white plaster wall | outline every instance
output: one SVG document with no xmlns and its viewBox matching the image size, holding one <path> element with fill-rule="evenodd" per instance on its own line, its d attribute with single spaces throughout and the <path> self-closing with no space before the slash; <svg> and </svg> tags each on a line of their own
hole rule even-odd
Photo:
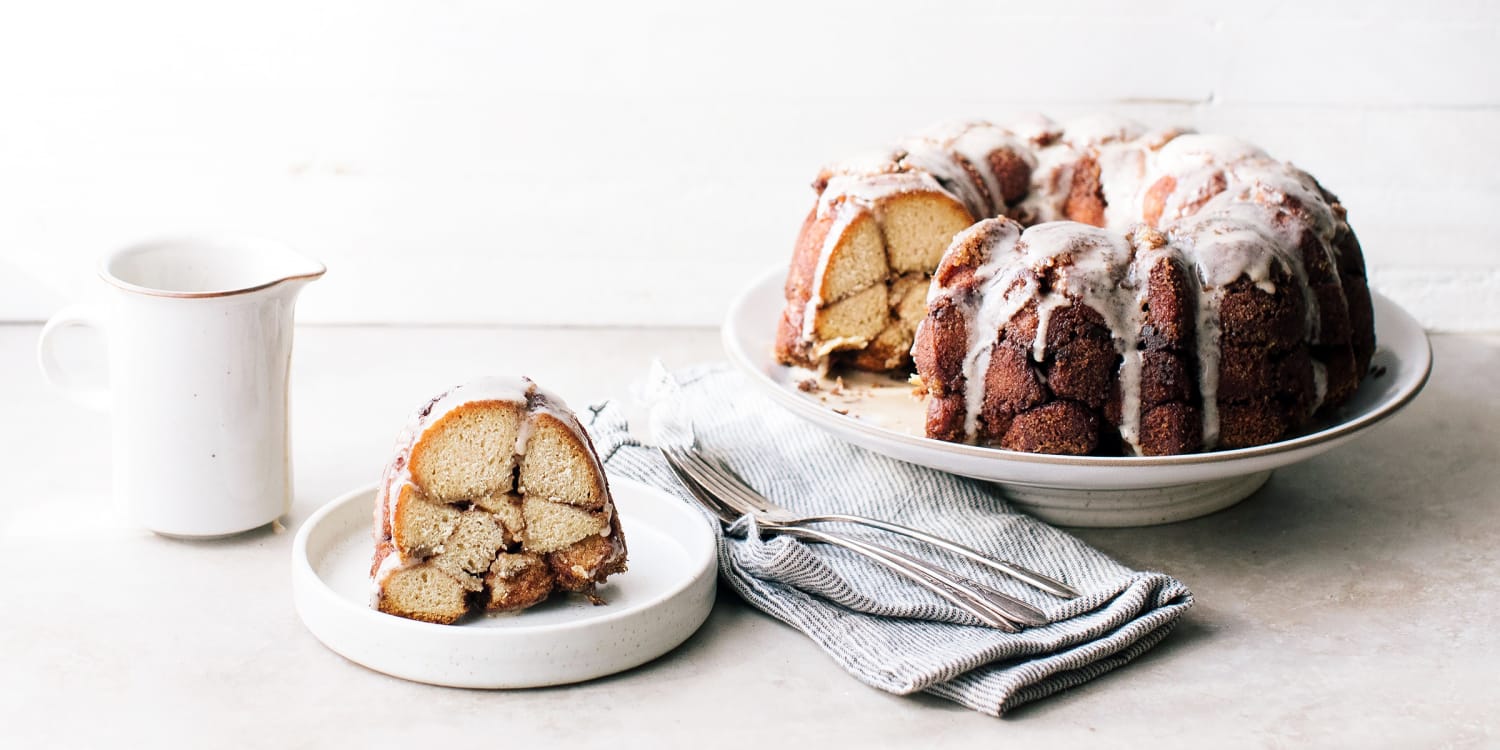
<svg viewBox="0 0 1500 750">
<path fill-rule="evenodd" d="M 911 2 L 759 3 L 731 10 L 700 3 L 293 2 L 221 3 L 134 1 L 0 4 L 0 320 L 41 320 L 64 302 L 94 294 L 93 262 L 114 245 L 144 236 L 199 228 L 283 237 L 328 264 L 331 272 L 304 296 L 303 321 L 713 325 L 746 278 L 785 261 L 811 194 L 806 184 L 820 163 L 945 118 L 1118 111 L 1149 122 L 1239 133 L 1308 169 L 1344 198 L 1370 259 L 1375 283 L 1437 329 L 1500 329 L 1500 176 L 1500 3 L 1373 0 L 1339 6 L 1296 2 Z"/>
</svg>

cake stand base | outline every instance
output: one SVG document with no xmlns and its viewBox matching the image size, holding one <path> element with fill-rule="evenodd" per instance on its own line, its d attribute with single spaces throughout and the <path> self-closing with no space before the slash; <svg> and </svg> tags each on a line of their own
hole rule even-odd
<svg viewBox="0 0 1500 750">
<path fill-rule="evenodd" d="M 1139 489 L 1073 489 L 998 483 L 1009 500 L 1020 509 L 1052 524 L 1079 527 L 1127 527 L 1157 525 L 1195 518 L 1229 507 L 1252 494 L 1268 480 L 1272 471 L 1264 471 L 1239 476 L 1196 483 Z"/>
</svg>

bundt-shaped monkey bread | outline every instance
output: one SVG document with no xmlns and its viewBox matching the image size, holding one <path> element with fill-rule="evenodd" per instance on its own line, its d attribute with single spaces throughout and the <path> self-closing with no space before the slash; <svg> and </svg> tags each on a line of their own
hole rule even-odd
<svg viewBox="0 0 1500 750">
<path fill-rule="evenodd" d="M 1158 455 L 1253 446 L 1280 439 L 1351 398 L 1375 350 L 1372 308 L 1361 250 L 1338 199 L 1306 173 L 1237 138 L 1149 129 L 1125 120 L 1095 117 L 1063 127 L 1039 116 L 1007 128 L 983 123 L 943 126 L 894 148 L 825 168 L 813 185 L 820 194 L 800 233 L 786 285 L 787 304 L 779 324 L 775 353 L 783 363 L 825 369 L 832 365 L 879 371 L 915 368 L 927 399 L 926 431 L 930 437 L 1044 453 Z"/>
</svg>

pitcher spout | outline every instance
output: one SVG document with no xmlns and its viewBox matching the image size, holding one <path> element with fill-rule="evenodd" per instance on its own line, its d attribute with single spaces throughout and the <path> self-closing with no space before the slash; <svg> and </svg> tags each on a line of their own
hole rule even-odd
<svg viewBox="0 0 1500 750">
<path fill-rule="evenodd" d="M 288 267 L 283 270 L 283 275 L 272 285 L 286 285 L 295 293 L 308 283 L 322 277 L 326 272 L 326 266 L 321 262 L 297 252 L 289 251 L 293 258 L 289 258 Z"/>
<path fill-rule="evenodd" d="M 326 266 L 321 262 L 301 254 L 293 252 L 296 261 L 285 270 L 280 282 L 295 281 L 310 282 L 323 276 L 326 272 Z"/>
<path fill-rule="evenodd" d="M 259 288 L 277 288 L 294 297 L 306 284 L 323 276 L 326 272 L 326 265 L 283 244 L 266 241 L 245 247 L 245 251 L 252 265 L 258 265 L 263 269 L 262 273 L 273 276 Z"/>
</svg>

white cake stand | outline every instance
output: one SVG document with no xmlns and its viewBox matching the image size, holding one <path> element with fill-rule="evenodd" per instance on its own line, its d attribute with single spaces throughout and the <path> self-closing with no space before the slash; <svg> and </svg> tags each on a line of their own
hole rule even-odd
<svg viewBox="0 0 1500 750">
<path fill-rule="evenodd" d="M 778 364 L 772 355 L 776 324 L 784 304 L 782 288 L 787 270 L 779 267 L 753 283 L 733 303 L 722 331 L 727 356 L 758 390 L 794 414 L 844 440 L 892 458 L 952 473 L 999 483 L 1015 505 L 1049 522 L 1074 526 L 1118 527 L 1160 524 L 1197 517 L 1233 505 L 1259 488 L 1276 468 L 1304 460 L 1348 442 L 1407 405 L 1424 386 L 1433 363 L 1429 343 L 1419 323 L 1388 298 L 1373 294 L 1378 347 L 1371 364 L 1377 374 L 1366 378 L 1337 421 L 1292 439 L 1250 448 L 1164 457 L 1108 457 L 1043 455 L 951 443 L 922 436 L 923 407 L 906 386 L 878 376 L 851 376 L 837 395 L 825 389 L 807 393 L 797 387 L 810 373 Z"/>
</svg>

